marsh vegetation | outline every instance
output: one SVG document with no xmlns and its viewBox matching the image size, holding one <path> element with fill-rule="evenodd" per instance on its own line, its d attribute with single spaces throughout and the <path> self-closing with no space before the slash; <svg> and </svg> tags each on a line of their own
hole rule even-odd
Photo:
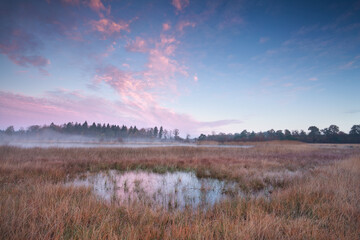
<svg viewBox="0 0 360 240">
<path fill-rule="evenodd" d="M 255 143 L 253 148 L 165 147 L 137 148 L 23 148 L 7 146 L 0 147 L 0 235 L 2 239 L 201 239 L 358 239 L 360 235 L 360 145 L 321 145 L 273 143 Z M 175 202 L 166 197 L 162 204 L 156 204 L 151 194 L 145 194 L 146 182 L 136 174 L 151 176 L 153 180 L 147 180 L 151 186 L 167 176 L 173 176 L 166 180 L 171 193 L 175 193 L 178 182 L 178 193 L 181 189 L 179 176 L 185 176 L 200 184 L 195 186 L 199 192 L 221 192 L 220 196 L 205 207 L 200 204 L 195 204 L 188 208 L 179 201 L 176 209 Z M 92 182 L 107 181 L 106 186 L 120 192 L 129 194 L 101 197 L 91 184 L 82 184 L 87 181 L 91 183 L 91 177 L 100 179 Z M 144 197 L 134 201 L 129 197 L 134 191 Z M 160 187 L 164 194 L 166 187 L 155 186 L 155 193 Z M 126 205 L 117 200 L 126 198 Z M 267 194 L 256 194 L 267 191 Z"/>
</svg>

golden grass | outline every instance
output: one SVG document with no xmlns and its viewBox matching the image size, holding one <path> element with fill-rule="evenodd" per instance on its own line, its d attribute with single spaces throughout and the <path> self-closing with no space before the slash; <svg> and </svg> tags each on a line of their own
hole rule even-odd
<svg viewBox="0 0 360 240">
<path fill-rule="evenodd" d="M 246 149 L 189 148 L 183 147 L 137 149 L 24 149 L 9 147 L 0 147 L 0 239 L 7 239 L 360 239 L 360 153 L 358 148 L 319 148 L 306 144 L 273 145 L 258 145 L 254 148 Z M 90 190 L 85 188 L 65 187 L 63 183 L 67 176 L 71 176 L 88 171 L 96 172 L 105 169 L 138 169 L 152 169 L 160 172 L 170 170 L 193 170 L 200 176 L 209 176 L 237 180 L 250 191 L 280 181 L 270 200 L 262 199 L 234 199 L 219 203 L 207 210 L 167 212 L 163 209 L 134 204 L 124 207 L 104 203 L 93 195 Z M 302 173 L 296 177 L 281 177 L 284 171 Z"/>
</svg>

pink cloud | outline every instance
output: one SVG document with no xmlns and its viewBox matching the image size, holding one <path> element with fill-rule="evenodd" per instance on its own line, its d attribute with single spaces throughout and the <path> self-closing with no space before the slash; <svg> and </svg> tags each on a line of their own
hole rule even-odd
<svg viewBox="0 0 360 240">
<path fill-rule="evenodd" d="M 122 31 L 126 31 L 129 32 L 129 23 L 126 22 L 121 20 L 118 22 L 113 21 L 109 19 L 103 18 L 101 19 L 95 22 L 95 20 L 90 22 L 93 28 L 93 30 L 97 31 L 105 35 L 110 36 L 114 34 L 119 33 Z"/>
<path fill-rule="evenodd" d="M 100 17 L 104 17 L 104 14 L 103 16 L 102 11 L 105 11 L 107 15 L 110 15 L 111 7 L 106 8 L 101 1 L 102 0 L 90 0 L 87 4 L 92 10 L 98 13 Z"/>
<path fill-rule="evenodd" d="M 22 66 L 26 66 L 30 65 L 38 67 L 43 67 L 49 64 L 50 64 L 50 60 L 47 59 L 41 56 L 18 56 L 10 55 L 9 58 L 15 63 Z"/>
<path fill-rule="evenodd" d="M 181 11 L 189 5 L 189 0 L 172 0 L 172 5 L 179 11 Z"/>
<path fill-rule="evenodd" d="M 100 56 L 103 57 L 107 57 L 111 55 L 115 50 L 115 47 L 117 43 L 114 41 L 107 47 L 107 48 L 105 52 Z"/>
<path fill-rule="evenodd" d="M 126 63 L 123 63 L 122 66 L 126 68 L 130 68 L 130 65 Z"/>
<path fill-rule="evenodd" d="M 167 44 L 177 43 L 176 42 L 176 41 L 175 37 L 168 37 L 170 36 L 161 35 L 160 38 L 160 44 L 162 44 L 158 46 L 163 46 Z"/>
<path fill-rule="evenodd" d="M 168 23 L 163 23 L 162 28 L 163 26 L 163 31 L 167 31 L 171 29 L 171 25 Z"/>
<path fill-rule="evenodd" d="M 198 82 L 198 76 L 195 74 L 193 78 L 194 80 L 194 82 Z"/>
<path fill-rule="evenodd" d="M 178 63 L 178 61 L 174 58 L 175 54 L 176 47 L 178 43 L 174 37 L 161 35 L 159 42 L 155 44 L 155 48 L 151 49 L 149 52 L 149 57 L 148 62 L 146 65 L 147 69 L 143 73 L 144 78 L 148 81 L 152 83 L 156 86 L 167 86 L 168 89 L 171 89 L 176 92 L 176 86 L 172 79 L 178 74 L 185 76 L 189 76 L 186 70 L 186 67 Z"/>
<path fill-rule="evenodd" d="M 85 97 L 69 92 L 61 91 L 57 93 L 49 93 L 47 97 L 43 97 L 39 98 L 18 94 L 4 92 L 0 92 L 0 116 L 7 116 L 0 119 L 0 125 L 4 126 L 8 125 L 23 126 L 27 126 L 35 124 L 48 124 L 52 122 L 58 123 L 62 123 L 70 121 L 77 121 L 82 122 L 86 120 L 113 122 L 116 122 L 116 114 L 114 114 L 114 110 L 116 110 L 116 106 L 112 103 L 105 100 L 93 97 Z"/>
<path fill-rule="evenodd" d="M 103 18 L 104 16 L 103 12 L 104 12 L 108 15 L 110 15 L 111 10 L 111 6 L 110 5 L 107 9 L 104 5 L 101 0 L 85 0 L 87 1 L 79 0 L 61 0 L 63 3 L 71 5 L 78 5 L 82 4 L 89 7 L 91 9 L 99 14 L 99 16 Z"/>
<path fill-rule="evenodd" d="M 58 89 L 54 91 L 48 92 L 43 97 L 34 97 L 6 92 L 0 91 L 0 115 L 7 117 L 0 119 L 0 126 L 6 126 L 10 125 L 21 126 L 27 126 L 35 124 L 48 124 L 52 122 L 60 124 L 67 122 L 82 122 L 86 121 L 93 122 L 103 122 L 116 124 L 143 125 L 145 120 L 141 121 L 141 113 L 132 109 L 130 105 L 127 105 L 119 101 L 110 101 L 99 97 L 86 95 L 80 92 L 63 89 Z M 120 118 L 123 122 L 119 122 Z"/>
<path fill-rule="evenodd" d="M 203 122 L 197 121 L 188 115 L 176 113 L 169 109 L 161 107 L 158 104 L 143 106 L 131 101 L 126 104 L 118 101 L 111 101 L 98 97 L 85 95 L 80 92 L 61 89 L 55 91 L 49 92 L 44 97 L 36 97 L 0 91 L 0 116 L 7 116 L 0 119 L 0 127 L 4 128 L 10 125 L 18 127 L 22 127 L 38 124 L 49 124 L 52 122 L 59 124 L 70 122 L 98 122 L 116 124 L 136 125 L 139 127 L 150 127 L 161 125 L 168 129 L 178 128 L 182 134 L 188 133 L 197 134 L 203 131 L 209 131 L 214 128 L 231 124 L 237 124 L 241 121 L 233 120 L 223 120 L 208 122 Z"/>
<path fill-rule="evenodd" d="M 308 79 L 311 81 L 317 81 L 319 79 L 316 77 L 312 77 Z"/>
<path fill-rule="evenodd" d="M 97 69 L 97 75 L 95 76 L 95 80 L 97 83 L 104 82 L 108 84 L 118 91 L 121 97 L 125 98 L 124 99 L 133 95 L 132 92 L 143 92 L 148 83 L 140 79 L 136 78 L 136 73 L 131 72 L 123 71 L 114 66 L 110 65 L 108 67 L 102 68 Z"/>
<path fill-rule="evenodd" d="M 31 54 L 39 49 L 39 42 L 35 40 L 35 39 L 32 35 L 25 32 L 21 30 L 14 30 L 7 34 L 7 38 L 2 38 L 0 41 L 0 53 L 5 55 L 14 63 L 20 66 L 28 67 L 30 66 L 37 67 L 42 73 L 47 72 L 43 68 L 50 64 L 50 60 L 49 60 L 42 56 Z"/>
<path fill-rule="evenodd" d="M 177 71 L 175 62 L 167 57 L 157 50 L 152 49 L 149 54 L 149 61 L 147 65 L 147 69 L 141 72 L 137 72 L 123 71 L 114 66 L 108 66 L 99 70 L 94 80 L 98 83 L 105 83 L 109 85 L 117 91 L 122 103 L 126 105 L 132 112 L 135 116 L 139 116 L 147 121 L 142 124 L 157 123 L 161 123 L 175 127 L 176 120 L 181 116 L 183 122 L 185 121 L 195 123 L 187 116 L 179 115 L 168 109 L 162 107 L 158 104 L 160 89 L 165 87 L 167 92 L 175 87 L 173 82 L 169 81 L 173 74 Z M 189 118 L 187 120 L 183 118 Z"/>
<path fill-rule="evenodd" d="M 169 79 L 175 76 L 176 73 L 181 73 L 179 74 L 188 75 L 184 66 L 179 65 L 177 61 L 169 57 L 169 52 L 171 52 L 174 50 L 169 50 L 169 47 L 167 47 L 164 52 L 157 49 L 152 50 L 150 51 L 149 60 L 147 66 L 149 70 L 147 73 L 147 76 L 151 76 L 153 78 L 165 79 Z"/>
<path fill-rule="evenodd" d="M 177 73 L 186 76 L 188 75 L 186 68 L 177 62 L 174 58 L 176 47 L 178 41 L 174 37 L 170 36 L 161 35 L 159 40 L 153 48 L 148 47 L 146 41 L 143 39 L 138 37 L 134 40 L 129 42 L 125 49 L 130 51 L 148 53 L 148 61 L 145 66 L 145 70 L 138 72 L 132 72 L 130 76 L 136 76 L 137 79 L 141 79 L 146 82 L 153 87 L 166 85 L 169 88 L 175 91 L 176 87 L 171 79 L 173 79 Z"/>
<path fill-rule="evenodd" d="M 60 20 L 54 20 L 50 23 L 53 24 L 53 28 L 60 34 L 65 36 L 69 39 L 76 41 L 84 41 L 83 34 L 79 31 L 78 27 L 74 24 L 73 25 L 59 21 Z"/>
<path fill-rule="evenodd" d="M 178 25 L 177 27 L 180 32 L 183 32 L 184 28 L 189 27 L 194 27 L 197 25 L 193 22 L 187 21 L 181 21 Z"/>
<path fill-rule="evenodd" d="M 102 0 L 90 0 L 88 3 L 89 7 L 95 11 L 98 11 L 107 10 L 101 1 Z"/>
<path fill-rule="evenodd" d="M 137 52 L 146 52 L 148 51 L 147 46 L 147 44 L 145 40 L 139 37 L 136 37 L 136 39 L 132 41 L 128 42 L 127 46 L 126 44 L 126 48 L 128 51 Z"/>
<path fill-rule="evenodd" d="M 161 35 L 159 41 L 154 44 L 151 48 L 147 45 L 147 41 L 139 37 L 136 38 L 128 43 L 126 47 L 128 51 L 148 53 L 148 61 L 144 66 L 144 70 L 140 71 L 124 71 L 114 66 L 110 65 L 104 67 L 98 68 L 95 78 L 95 84 L 103 82 L 110 85 L 112 87 L 118 92 L 123 101 L 128 102 L 130 100 L 139 107 L 143 108 L 146 104 L 153 104 L 160 97 L 161 93 L 170 94 L 177 94 L 175 76 L 178 74 L 185 76 L 189 76 L 186 70 L 186 67 L 180 64 L 174 59 L 174 55 L 178 42 L 174 37 L 170 36 Z M 128 64 L 124 63 L 122 66 L 126 68 L 130 68 Z"/>
<path fill-rule="evenodd" d="M 135 119 L 144 126 L 161 125 L 171 128 L 178 128 L 185 132 L 197 133 L 205 129 L 231 124 L 235 124 L 239 121 L 232 120 L 228 120 L 213 122 L 201 122 L 197 121 L 190 116 L 185 114 L 179 114 L 170 109 L 162 107 L 158 102 L 160 97 L 158 88 L 163 88 L 172 91 L 173 84 L 170 80 L 171 76 L 177 72 L 177 63 L 170 59 L 158 50 L 150 50 L 148 67 L 145 71 L 139 72 L 135 72 L 123 71 L 114 66 L 108 66 L 98 70 L 95 80 L 97 84 L 104 83 L 109 85 L 117 91 L 122 102 L 127 108 L 127 114 Z"/>
</svg>

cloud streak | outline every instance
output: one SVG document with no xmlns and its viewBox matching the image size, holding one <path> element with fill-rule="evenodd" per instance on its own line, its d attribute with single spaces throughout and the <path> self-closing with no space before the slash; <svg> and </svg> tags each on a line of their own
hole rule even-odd
<svg viewBox="0 0 360 240">
<path fill-rule="evenodd" d="M 80 0 L 61 0 L 62 2 L 66 4 L 78 6 L 78 5 L 82 4 L 89 7 L 89 8 L 98 13 L 100 17 L 104 17 L 103 11 L 104 12 L 108 15 L 110 15 L 111 8 L 110 6 L 107 8 L 105 7 L 101 0 L 88 0 L 84 1 Z"/>
<path fill-rule="evenodd" d="M 101 1 L 102 0 L 91 0 L 87 3 L 90 8 L 96 12 L 101 13 L 102 11 L 106 11 L 109 15 L 110 13 L 110 6 L 108 9 L 106 8 L 105 7 Z"/>
<path fill-rule="evenodd" d="M 35 38 L 35 37 L 21 30 L 12 30 L 8 32 L 6 37 L 0 37 L 0 53 L 5 55 L 14 63 L 20 66 L 27 67 L 31 66 L 36 67 L 42 72 L 48 74 L 43 68 L 50 64 L 50 60 L 49 60 L 42 56 L 34 54 L 39 48 L 39 42 Z"/>
<path fill-rule="evenodd" d="M 171 25 L 168 23 L 163 23 L 162 28 L 163 26 L 163 31 L 167 31 L 171 29 Z"/>
<path fill-rule="evenodd" d="M 195 27 L 196 25 L 196 23 L 191 21 L 185 20 L 187 21 L 183 21 L 179 22 L 179 24 L 177 26 L 178 31 L 183 32 L 184 30 L 184 28 L 189 27 Z"/>
<path fill-rule="evenodd" d="M 142 38 L 140 37 L 136 37 L 136 39 L 128 42 L 125 48 L 129 51 L 134 52 L 140 52 L 144 53 L 148 51 L 147 45 L 146 41 Z"/>
<path fill-rule="evenodd" d="M 175 37 L 167 35 L 161 35 L 159 39 L 153 47 L 149 47 L 144 39 L 137 37 L 133 40 L 128 42 L 126 47 L 127 51 L 140 52 L 147 54 L 148 60 L 144 67 L 145 69 L 141 71 L 124 71 L 113 65 L 108 65 L 97 69 L 96 77 L 94 78 L 95 84 L 105 84 L 110 86 L 118 93 L 121 103 L 128 107 L 128 114 L 136 118 L 139 123 L 146 118 L 146 122 L 142 122 L 146 127 L 150 123 L 163 125 L 172 128 L 179 128 L 185 131 L 198 133 L 200 129 L 209 128 L 239 123 L 239 121 L 233 120 L 225 120 L 214 122 L 200 122 L 195 120 L 189 115 L 177 113 L 170 109 L 162 107 L 159 103 L 159 100 L 164 97 L 163 92 L 176 94 L 176 81 L 173 80 L 177 74 L 184 76 L 188 76 L 186 68 L 173 59 L 178 42 Z M 194 81 L 199 80 L 195 74 Z"/>
<path fill-rule="evenodd" d="M 224 120 L 209 122 L 202 122 L 194 120 L 191 116 L 184 114 L 178 114 L 166 108 L 150 105 L 144 109 L 136 105 L 126 104 L 119 101 L 111 101 L 98 97 L 85 95 L 80 92 L 58 89 L 58 90 L 47 92 L 46 96 L 40 97 L 33 97 L 21 94 L 0 91 L 0 115 L 8 117 L 0 119 L 0 126 L 6 127 L 9 121 L 14 125 L 18 127 L 39 124 L 48 124 L 52 122 L 59 124 L 70 122 L 83 122 L 85 121 L 118 124 L 137 125 L 139 127 L 149 127 L 161 125 L 170 129 L 179 128 L 182 133 L 197 133 L 204 129 L 240 123 L 240 121 L 234 120 Z"/>
<path fill-rule="evenodd" d="M 94 20 L 90 22 L 91 26 L 92 26 L 93 30 L 99 32 L 105 36 L 110 36 L 124 31 L 128 32 L 130 31 L 129 27 L 129 23 L 122 20 L 116 22 L 110 19 L 104 18 L 103 18 L 99 20 L 98 21 Z"/>
<path fill-rule="evenodd" d="M 176 9 L 177 11 L 181 11 L 189 5 L 189 0 L 172 0 L 172 4 Z"/>
</svg>

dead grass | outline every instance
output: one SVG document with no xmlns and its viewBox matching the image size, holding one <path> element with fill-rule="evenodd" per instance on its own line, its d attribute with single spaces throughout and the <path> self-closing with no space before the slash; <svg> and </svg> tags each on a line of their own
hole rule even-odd
<svg viewBox="0 0 360 240">
<path fill-rule="evenodd" d="M 360 239 L 360 154 L 358 148 L 319 148 L 303 144 L 295 144 L 281 145 L 258 145 L 250 149 L 239 149 L 193 148 L 179 147 L 136 149 L 23 149 L 11 147 L 0 147 L 0 239 L 7 239 Z M 94 196 L 89 189 L 66 187 L 62 184 L 66 177 L 89 171 L 95 172 L 105 169 L 118 169 L 123 170 L 139 168 L 158 171 L 177 170 L 193 170 L 200 176 L 209 176 L 236 180 L 249 190 L 280 182 L 273 193 L 270 201 L 262 198 L 256 199 L 235 199 L 219 203 L 209 210 L 167 212 L 162 209 L 156 209 L 136 204 L 124 207 L 106 204 Z M 297 172 L 301 175 L 280 178 L 283 172 Z"/>
</svg>

